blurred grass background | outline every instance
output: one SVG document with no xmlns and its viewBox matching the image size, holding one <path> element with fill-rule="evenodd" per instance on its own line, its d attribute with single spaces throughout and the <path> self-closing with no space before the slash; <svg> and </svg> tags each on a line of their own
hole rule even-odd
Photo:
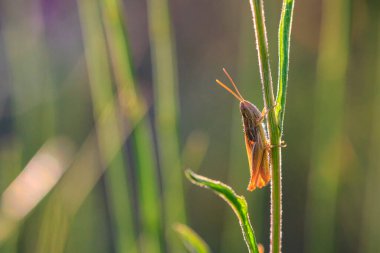
<svg viewBox="0 0 380 253">
<path fill-rule="evenodd" d="M 215 78 L 223 78 L 222 67 L 226 67 L 234 78 L 244 96 L 259 107 L 263 106 L 252 26 L 248 1 L 108 0 L 30 0 L 2 0 L 0 4 L 0 186 L 1 193 L 0 222 L 0 252 L 186 252 L 173 228 L 174 222 L 185 222 L 202 236 L 214 252 L 245 252 L 246 248 L 236 219 L 228 206 L 210 193 L 192 186 L 184 180 L 183 171 L 187 166 L 206 176 L 223 181 L 247 198 L 257 239 L 269 250 L 269 187 L 249 194 L 246 190 L 249 174 L 237 102 L 214 83 Z M 326 1 L 309 0 L 296 2 L 291 47 L 289 84 L 284 132 L 284 139 L 288 145 L 283 154 L 283 252 L 380 252 L 380 206 L 379 197 L 380 165 L 378 161 L 380 84 L 380 3 L 376 0 Z M 265 1 L 265 6 L 272 67 L 276 69 L 277 31 L 281 5 L 280 1 Z"/>
</svg>

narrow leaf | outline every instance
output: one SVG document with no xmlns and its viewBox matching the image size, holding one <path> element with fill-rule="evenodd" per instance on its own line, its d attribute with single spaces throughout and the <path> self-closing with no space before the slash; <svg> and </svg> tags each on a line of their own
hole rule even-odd
<svg viewBox="0 0 380 253">
<path fill-rule="evenodd" d="M 250 253 L 259 253 L 254 233 L 249 217 L 248 210 L 248 206 L 246 201 L 244 197 L 236 194 L 231 187 L 220 182 L 199 175 L 195 173 L 190 170 L 186 170 L 185 174 L 190 181 L 194 184 L 211 190 L 228 203 L 235 213 L 239 221 L 240 226 L 242 230 L 243 236 L 248 248 Z"/>
<path fill-rule="evenodd" d="M 278 85 L 276 101 L 276 115 L 279 121 L 279 125 L 282 133 L 283 129 L 283 124 L 285 108 L 287 87 L 288 79 L 289 59 L 290 43 L 291 30 L 294 5 L 294 0 L 284 0 L 282 9 L 280 22 L 278 36 L 279 42 L 278 46 L 279 62 Z"/>
</svg>

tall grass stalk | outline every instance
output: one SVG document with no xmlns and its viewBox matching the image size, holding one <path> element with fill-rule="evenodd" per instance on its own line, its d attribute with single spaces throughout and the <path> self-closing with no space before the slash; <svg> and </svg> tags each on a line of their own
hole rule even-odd
<svg viewBox="0 0 380 253">
<path fill-rule="evenodd" d="M 278 121 L 276 120 L 274 110 L 270 110 L 267 119 L 269 133 L 271 144 L 277 147 L 272 148 L 271 157 L 271 165 L 272 163 L 271 172 L 272 175 L 271 186 L 271 252 L 276 253 L 281 251 L 281 231 L 282 209 L 281 197 L 282 192 L 281 187 L 281 151 L 279 147 L 281 140 L 278 124 Z M 274 105 L 274 101 L 273 86 L 270 66 L 267 37 L 265 25 L 263 4 L 262 0 L 250 0 L 251 8 L 252 12 L 256 38 L 256 42 L 259 60 L 260 74 L 265 107 L 271 109 Z"/>
<path fill-rule="evenodd" d="M 108 125 L 101 124 L 97 126 L 97 137 L 103 168 L 110 167 L 106 174 L 107 192 L 109 196 L 113 221 L 113 225 L 116 233 L 116 247 L 118 252 L 136 252 L 136 237 L 134 234 L 132 218 L 132 210 L 129 198 L 130 195 L 128 187 L 125 163 L 120 148 L 122 145 L 121 131 L 117 108 L 114 99 L 111 74 L 109 71 L 110 65 L 108 61 L 107 51 L 105 37 L 102 30 L 102 24 L 100 20 L 99 6 L 92 1 L 86 0 L 78 0 L 78 7 L 85 51 L 85 55 L 92 99 L 95 118 L 99 118 L 107 110 L 109 123 Z M 114 150 L 114 146 L 118 147 L 117 151 Z"/>
<path fill-rule="evenodd" d="M 336 209 L 337 195 L 340 182 L 342 151 L 342 135 L 343 113 L 347 67 L 349 47 L 348 43 L 349 39 L 350 23 L 350 1 L 341 0 L 333 1 L 325 0 L 323 3 L 323 16 L 321 28 L 319 50 L 319 56 L 317 64 L 317 81 L 314 92 L 315 96 L 315 102 L 312 157 L 311 158 L 311 171 L 309 175 L 309 184 L 307 213 L 306 252 L 335 252 L 335 237 L 334 230 L 336 222 Z"/>
<path fill-rule="evenodd" d="M 281 252 L 282 200 L 281 167 L 281 146 L 280 148 L 283 122 L 283 114 L 285 110 L 285 102 L 288 77 L 288 72 L 290 41 L 290 36 L 294 4 L 294 0 L 284 0 L 283 3 L 279 28 L 278 42 L 279 44 L 279 85 L 277 93 L 276 103 L 275 103 L 268 48 L 268 42 L 265 24 L 263 0 L 250 0 L 251 9 L 252 13 L 259 61 L 259 65 L 264 102 L 265 106 L 269 111 L 267 118 L 267 123 L 271 145 L 274 147 L 271 150 L 271 173 L 272 177 L 271 184 L 271 247 L 270 252 L 274 253 Z M 270 108 L 276 108 L 273 110 Z"/>
<path fill-rule="evenodd" d="M 141 112 L 140 118 L 136 118 L 136 123 L 132 121 L 129 127 L 121 128 L 120 136 L 121 140 L 109 142 L 109 157 L 105 157 L 104 165 L 99 163 L 99 150 L 97 146 L 97 129 L 108 129 L 115 123 L 113 115 L 110 114 L 110 110 L 106 109 L 109 107 L 114 107 L 113 102 L 115 101 L 110 101 L 100 116 L 95 121 L 95 126 L 91 131 L 79 149 L 76 153 L 77 154 L 70 167 L 51 194 L 48 201 L 54 201 L 58 198 L 69 215 L 70 220 L 74 217 L 105 171 L 105 170 L 113 160 L 115 156 L 121 148 L 126 139 L 136 127 L 137 123 L 141 121 L 146 114 L 146 110 Z M 132 217 L 126 224 L 129 225 L 130 233 L 128 237 L 123 239 L 128 242 L 132 238 L 136 238 L 133 232 L 132 211 L 130 207 L 126 212 L 126 217 Z M 138 247 L 136 241 L 132 239 L 132 244 L 128 247 L 132 250 Z M 129 203 L 128 198 L 130 196 L 122 196 L 128 204 Z M 73 82 L 78 82 L 78 80 L 69 80 Z"/>
<path fill-rule="evenodd" d="M 134 136 L 135 143 L 137 164 L 140 171 L 139 172 L 139 195 L 141 199 L 140 205 L 142 221 L 142 238 L 141 245 L 142 252 L 161 252 L 162 250 L 160 243 L 160 239 L 162 234 L 161 225 L 161 206 L 158 192 L 151 193 L 153 189 L 157 189 L 157 181 L 156 168 L 153 159 L 147 159 L 146 152 L 151 148 L 150 144 L 153 137 L 147 121 L 146 121 L 136 128 Z M 153 153 L 148 155 L 152 157 Z"/>
<path fill-rule="evenodd" d="M 124 114 L 137 126 L 134 132 L 135 157 L 137 165 L 137 172 L 139 180 L 139 201 L 141 213 L 142 232 L 141 237 L 145 239 L 141 246 L 144 252 L 161 252 L 160 240 L 161 228 L 160 222 L 161 214 L 161 208 L 159 200 L 159 194 L 157 170 L 152 143 L 153 143 L 153 138 L 150 126 L 150 122 L 148 118 L 143 119 L 139 124 L 141 115 L 146 107 L 144 101 L 138 92 L 134 78 L 128 39 L 127 30 L 125 26 L 125 14 L 122 13 L 123 8 L 121 0 L 102 0 L 102 12 L 112 65 L 119 95 L 119 101 Z"/>
<path fill-rule="evenodd" d="M 96 121 L 96 128 L 93 129 L 88 136 L 77 152 L 77 155 L 72 164 L 71 167 L 65 174 L 52 194 L 51 198 L 59 197 L 64 204 L 63 204 L 72 217 L 74 216 L 98 181 L 114 158 L 117 153 L 122 147 L 121 145 L 131 133 L 135 126 L 136 125 L 132 125 L 128 128 L 121 131 L 120 142 L 110 142 L 109 145 L 110 156 L 104 162 L 104 164 L 99 164 L 99 151 L 97 147 L 97 136 L 96 129 L 101 128 L 106 129 L 114 122 L 113 119 L 106 109 Z M 127 200 L 128 196 L 122 196 Z M 129 210 L 128 214 L 132 215 Z"/>
<path fill-rule="evenodd" d="M 48 253 L 52 252 L 57 253 L 63 253 L 66 245 L 69 232 L 69 219 L 71 218 L 58 198 L 54 198 L 49 201 L 45 206 L 41 216 L 41 220 L 39 230 L 39 237 L 36 243 L 35 250 L 34 252 L 43 253 Z"/>
<path fill-rule="evenodd" d="M 174 44 L 169 9 L 169 5 L 167 0 L 148 0 L 148 19 L 150 43 L 152 52 L 152 58 L 156 114 L 156 120 L 155 124 L 158 137 L 159 159 L 162 171 L 164 203 L 164 218 L 169 252 L 181 252 L 183 248 L 171 228 L 174 223 L 184 223 L 185 219 L 185 211 L 183 191 L 182 170 L 180 158 L 177 128 L 177 116 L 179 104 L 177 100 L 178 96 L 178 92 L 175 45 Z M 175 204 L 172 203 L 175 199 Z"/>
<path fill-rule="evenodd" d="M 363 214 L 363 223 L 360 248 L 359 252 L 364 252 L 368 253 L 380 251 L 379 231 L 380 225 L 379 212 L 380 214 L 380 205 L 378 199 L 380 195 L 380 187 L 378 183 L 380 179 L 380 162 L 378 158 L 378 147 L 380 140 L 380 118 L 378 117 L 380 109 L 380 73 L 378 70 L 377 73 L 373 94 L 375 94 L 373 102 L 373 106 L 372 129 L 370 134 L 371 140 L 369 151 L 369 166 L 367 171 L 365 189 L 365 194 Z M 375 21 L 377 25 L 377 37 L 374 45 L 377 45 L 377 62 L 374 69 L 380 69 L 380 19 L 377 15 Z"/>
</svg>

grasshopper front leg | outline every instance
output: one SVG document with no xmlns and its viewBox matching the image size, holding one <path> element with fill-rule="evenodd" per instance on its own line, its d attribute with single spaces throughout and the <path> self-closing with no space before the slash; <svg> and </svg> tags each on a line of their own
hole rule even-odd
<svg viewBox="0 0 380 253">
<path fill-rule="evenodd" d="M 276 105 L 277 104 L 273 105 L 270 109 L 266 109 L 268 108 L 264 107 L 261 113 L 261 116 L 256 120 L 256 124 L 258 124 L 262 123 L 264 119 L 270 111 L 274 109 Z"/>
</svg>

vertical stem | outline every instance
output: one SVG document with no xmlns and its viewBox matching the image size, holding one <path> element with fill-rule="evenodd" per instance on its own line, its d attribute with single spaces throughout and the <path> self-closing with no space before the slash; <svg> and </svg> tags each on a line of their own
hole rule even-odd
<svg viewBox="0 0 380 253">
<path fill-rule="evenodd" d="M 281 252 L 281 238 L 282 216 L 282 186 L 281 181 L 282 177 L 281 172 L 281 148 L 273 148 L 272 151 L 272 170 L 271 193 L 271 248 L 270 252 L 274 253 Z"/>
<path fill-rule="evenodd" d="M 58 253 L 62 253 L 64 252 L 69 233 L 70 216 L 61 202 L 59 198 L 51 198 L 48 203 L 44 208 L 43 212 L 41 216 L 41 220 L 40 225 L 38 229 L 39 235 L 35 248 L 36 248 L 34 252 L 45 253 L 53 252 Z"/>
<path fill-rule="evenodd" d="M 256 44 L 258 53 L 259 61 L 260 74 L 261 78 L 262 89 L 264 97 L 265 106 L 270 109 L 274 104 L 274 99 L 272 78 L 270 66 L 267 35 L 265 24 L 265 20 L 263 2 L 262 0 L 250 0 L 252 14 L 256 39 Z M 273 111 L 272 109 L 269 114 L 269 119 L 276 123 Z"/>
<path fill-rule="evenodd" d="M 161 251 L 161 245 L 160 236 L 162 232 L 160 219 L 161 213 L 161 207 L 159 199 L 158 175 L 156 163 L 156 159 L 153 148 L 153 139 L 150 121 L 148 117 L 141 120 L 141 116 L 146 107 L 143 99 L 140 94 L 134 78 L 127 31 L 125 23 L 125 14 L 122 13 L 123 8 L 122 1 L 118 0 L 102 0 L 101 3 L 103 20 L 108 44 L 111 61 L 121 105 L 123 112 L 130 121 L 137 125 L 133 135 L 135 156 L 137 167 L 139 205 L 141 221 L 141 237 L 145 239 L 141 246 L 141 250 L 145 252 L 153 252 L 157 253 Z M 128 243 L 124 238 L 127 231 L 128 233 L 128 224 L 120 224 L 120 219 L 115 224 L 119 228 L 118 246 L 119 244 L 119 252 L 132 252 L 132 246 L 135 242 L 129 241 Z M 134 239 L 130 236 L 129 239 Z M 138 249 L 134 248 L 135 252 Z"/>
<path fill-rule="evenodd" d="M 170 20 L 169 5 L 167 0 L 148 0 L 148 15 L 150 43 L 152 52 L 152 59 L 155 94 L 156 118 L 156 127 L 158 139 L 159 155 L 160 164 L 162 172 L 164 202 L 164 217 L 167 240 L 169 252 L 180 252 L 184 249 L 172 230 L 172 224 L 185 221 L 185 209 L 183 193 L 182 171 L 179 150 L 177 131 L 178 96 L 177 83 L 176 56 Z"/>
<path fill-rule="evenodd" d="M 115 231 L 115 243 L 117 252 L 136 252 L 136 238 L 133 227 L 133 216 L 129 198 L 130 194 L 129 191 L 124 159 L 120 149 L 122 145 L 122 132 L 120 127 L 117 108 L 114 97 L 112 83 L 112 77 L 109 70 L 110 65 L 108 59 L 106 43 L 100 18 L 100 11 L 98 8 L 98 1 L 84 0 L 78 0 L 78 6 L 81 26 L 82 30 L 89 81 L 94 112 L 94 116 L 97 120 L 106 112 L 109 117 L 109 125 L 101 124 L 97 125 L 96 132 L 101 158 L 103 168 L 110 167 L 105 176 L 107 187 L 107 191 L 112 217 L 113 227 Z"/>
<path fill-rule="evenodd" d="M 274 146 L 271 153 L 271 162 L 272 166 L 271 170 L 272 174 L 271 187 L 271 252 L 276 253 L 281 252 L 281 233 L 282 205 L 281 200 L 282 196 L 281 181 L 281 151 L 279 146 L 280 142 L 280 134 L 278 122 L 274 110 L 270 110 L 268 117 L 268 126 L 271 144 Z M 262 87 L 264 98 L 266 108 L 272 108 L 274 105 L 274 101 L 273 86 L 270 67 L 268 47 L 264 15 L 263 4 L 262 0 L 250 0 L 251 8 L 252 12 L 256 38 L 256 42 L 259 59 L 259 63 Z"/>
</svg>

